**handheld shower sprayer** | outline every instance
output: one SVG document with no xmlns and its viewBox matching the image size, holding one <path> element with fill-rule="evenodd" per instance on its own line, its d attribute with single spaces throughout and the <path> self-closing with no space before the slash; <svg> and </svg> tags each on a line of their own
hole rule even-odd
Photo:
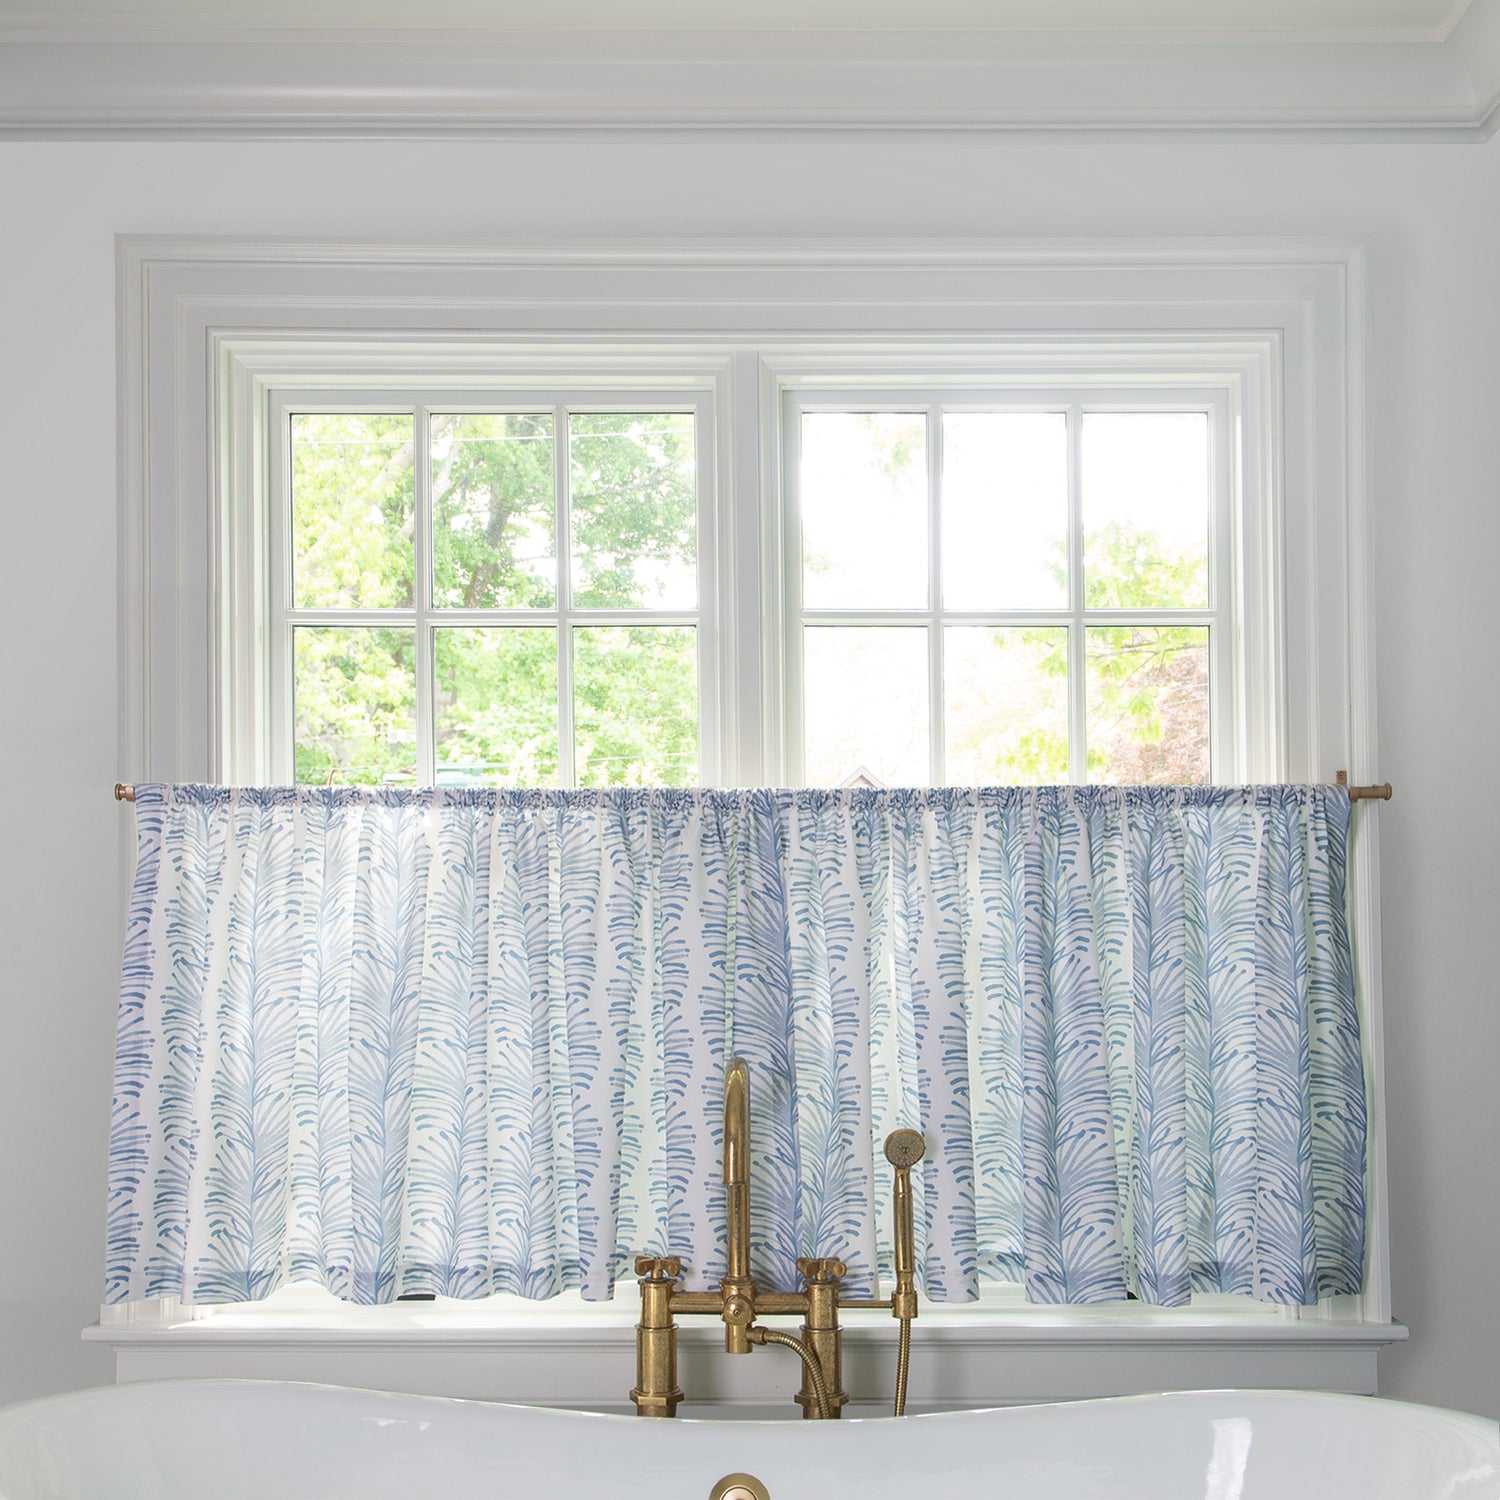
<svg viewBox="0 0 1500 1500">
<path fill-rule="evenodd" d="M 895 1286 L 892 1297 L 892 1313 L 900 1322 L 894 1416 L 904 1416 L 910 1355 L 911 1323 L 918 1311 L 915 1283 L 915 1248 L 911 1169 L 926 1156 L 926 1141 L 919 1132 L 911 1129 L 899 1129 L 889 1134 L 884 1143 L 884 1154 L 894 1169 L 893 1227 Z"/>
</svg>

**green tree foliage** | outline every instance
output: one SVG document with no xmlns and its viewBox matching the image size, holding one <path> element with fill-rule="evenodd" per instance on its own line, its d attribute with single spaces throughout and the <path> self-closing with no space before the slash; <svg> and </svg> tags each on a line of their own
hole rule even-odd
<svg viewBox="0 0 1500 1500">
<path fill-rule="evenodd" d="M 1155 624 L 1087 628 L 1087 760 L 1090 780 L 1128 784 L 1152 783 L 1195 784 L 1208 782 L 1208 631 L 1202 627 Z M 1147 610 L 1186 609 L 1207 602 L 1206 550 L 1176 551 L 1156 532 L 1115 522 L 1095 530 L 1085 539 L 1084 607 Z M 1054 662 L 1049 669 L 1067 671 Z"/>
<path fill-rule="evenodd" d="M 1088 663 L 1087 754 L 1090 780 L 1122 784 L 1207 784 L 1209 777 L 1208 631 L 1204 627 L 1139 625 L 1088 629 L 1086 654 Z"/>
<path fill-rule="evenodd" d="M 434 531 L 428 547 L 437 610 L 550 609 L 557 603 L 560 549 L 577 605 L 602 611 L 696 606 L 695 474 L 691 417 L 673 414 L 575 414 L 570 423 L 571 534 L 561 549 L 556 531 L 556 435 L 552 413 L 434 415 L 430 454 Z M 416 594 L 415 438 L 411 414 L 311 414 L 294 417 L 292 430 L 293 600 L 302 609 L 410 609 Z M 576 780 L 581 784 L 684 784 L 698 778 L 698 646 L 693 629 L 612 623 L 577 627 L 571 642 Z M 434 637 L 433 707 L 439 780 L 541 786 L 561 780 L 555 629 L 532 619 L 509 625 L 441 624 Z M 373 625 L 298 626 L 294 641 L 296 776 L 302 782 L 412 782 L 416 775 L 417 632 Z M 1155 624 L 1087 629 L 1088 765 L 1091 780 L 1188 782 L 1207 781 L 1207 631 L 1201 627 Z M 962 628 L 949 633 L 949 696 L 960 689 L 958 635 L 974 662 L 960 690 L 968 695 L 948 733 L 949 762 L 975 781 L 1051 782 L 1067 779 L 1067 635 L 1056 628 Z M 1206 591 L 1203 556 L 1178 554 L 1153 532 L 1114 523 L 1086 538 L 1086 607 L 1167 610 L 1201 604 Z M 897 432 L 877 458 L 895 474 L 914 461 Z M 1065 578 L 1061 546 L 1052 566 Z"/>
<path fill-rule="evenodd" d="M 1205 627 L 1158 624 L 1085 628 L 1086 762 L 1091 782 L 1204 784 L 1208 779 L 1208 636 Z M 993 628 L 958 626 L 945 631 L 946 752 L 950 778 L 988 783 L 1046 784 L 1067 781 L 1070 771 L 1067 684 L 1069 665 L 1068 631 L 1054 626 Z M 1208 596 L 1206 547 L 1183 546 L 1144 525 L 1113 521 L 1087 529 L 1084 539 L 1084 608 L 1162 612 L 1203 606 Z M 866 412 L 844 418 L 862 434 L 858 449 L 896 492 L 924 461 L 923 418 Z M 1049 565 L 1057 600 L 1068 598 L 1067 543 L 1058 539 Z M 831 560 L 807 548 L 803 563 L 810 574 L 827 573 Z M 849 695 L 867 694 L 870 683 L 848 683 Z M 851 714 L 835 707 L 823 715 L 838 720 Z"/>
<path fill-rule="evenodd" d="M 592 627 L 575 630 L 575 734 L 580 785 L 654 785 L 693 784 L 698 780 L 698 704 L 695 630 L 688 628 L 637 627 Z"/>
<path fill-rule="evenodd" d="M 945 633 L 945 673 L 948 780 L 960 783 L 999 784 L 1058 784 L 1069 780 L 1067 665 L 1067 631 L 1065 627 L 964 627 L 949 628 Z"/>
<path fill-rule="evenodd" d="M 442 609 L 549 608 L 556 603 L 555 484 L 553 417 L 549 414 L 434 415 L 432 422 L 434 537 L 434 605 Z"/>
<path fill-rule="evenodd" d="M 1162 624 L 1086 627 L 1086 758 L 1090 781 L 1123 784 L 1202 784 L 1208 782 L 1208 633 L 1205 627 Z M 1001 629 L 990 633 L 999 662 L 989 668 L 992 680 L 1004 684 L 1009 703 L 970 716 L 971 729 L 950 739 L 950 760 L 977 765 L 980 782 L 1038 784 L 1067 779 L 1068 745 L 1064 691 L 1069 669 L 1067 633 L 1057 628 Z M 1085 607 L 1167 611 L 1201 603 L 1205 593 L 1203 556 L 1176 552 L 1155 532 L 1112 522 L 1089 537 L 1085 555 Z M 1065 580 L 1066 559 L 1060 547 L 1052 567 Z"/>
<path fill-rule="evenodd" d="M 298 782 L 377 782 L 389 778 L 410 780 L 415 761 L 415 631 L 409 630 L 299 628 L 295 631 L 296 771 Z"/>
<path fill-rule="evenodd" d="M 556 634 L 549 628 L 478 628 L 439 628 L 435 643 L 435 690 L 438 755 L 444 780 L 471 779 L 517 785 L 555 785 L 559 780 Z"/>
<path fill-rule="evenodd" d="M 666 414 L 645 418 L 630 413 L 579 414 L 573 418 L 571 453 L 574 604 L 590 608 L 692 608 L 696 605 L 695 552 L 696 489 L 691 416 Z"/>
<path fill-rule="evenodd" d="M 409 415 L 297 415 L 292 422 L 293 603 L 299 608 L 410 608 L 413 602 L 414 554 L 413 418 Z"/>
<path fill-rule="evenodd" d="M 292 422 L 292 597 L 296 608 L 378 609 L 411 607 L 414 590 L 414 526 L 413 423 L 411 415 L 297 415 Z M 346 780 L 379 781 L 390 770 L 413 764 L 415 753 L 415 633 L 409 629 L 297 628 L 294 641 L 297 780 L 322 782 L 337 774 Z"/>
<path fill-rule="evenodd" d="M 432 420 L 433 602 L 437 609 L 535 609 L 555 606 L 558 584 L 553 417 L 549 414 L 436 415 Z M 692 608 L 696 601 L 695 480 L 691 417 L 610 413 L 575 415 L 570 455 L 574 523 L 570 558 L 576 604 L 599 609 Z M 298 608 L 410 608 L 416 578 L 412 417 L 311 414 L 293 419 L 294 598 Z M 557 641 L 554 628 L 526 623 L 441 626 L 434 640 L 434 712 L 439 780 L 527 785 L 559 781 Z M 644 626 L 575 629 L 572 645 L 578 776 L 586 784 L 691 782 L 697 779 L 697 668 L 693 630 Z M 294 652 L 296 773 L 300 782 L 410 782 L 416 778 L 416 633 L 408 628 L 298 627 Z"/>
</svg>

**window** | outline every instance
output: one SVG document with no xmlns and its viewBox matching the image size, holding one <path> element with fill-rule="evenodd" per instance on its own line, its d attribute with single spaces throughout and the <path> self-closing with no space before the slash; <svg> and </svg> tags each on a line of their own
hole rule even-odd
<svg viewBox="0 0 1500 1500">
<path fill-rule="evenodd" d="M 788 663 L 802 732 L 791 737 L 807 784 L 836 784 L 862 772 L 888 784 L 1205 783 L 1228 767 L 1211 753 L 1215 724 L 1232 716 L 1231 525 L 1212 458 L 1225 444 L 1223 405 L 1207 396 L 1197 409 L 1170 395 L 1075 392 L 1035 404 L 996 392 L 888 402 L 788 399 L 784 428 L 788 534 L 800 537 L 786 581 L 789 611 L 798 622 Z"/>
<path fill-rule="evenodd" d="M 275 398 L 268 537 L 274 644 L 269 662 L 273 776 L 311 783 L 493 785 L 713 784 L 731 775 L 700 710 L 734 660 L 768 637 L 785 642 L 783 780 L 828 786 L 863 777 L 891 785 L 1098 782 L 1204 783 L 1233 773 L 1237 632 L 1231 578 L 1237 532 L 1220 459 L 1228 444 L 1224 392 L 1153 391 L 1116 378 L 1112 386 L 1055 391 L 926 389 L 841 395 L 786 388 L 776 432 L 731 433 L 732 440 L 780 444 L 786 585 L 742 639 L 715 611 L 711 537 L 733 500 L 715 492 L 709 405 L 621 392 L 586 402 L 548 391 L 504 403 L 425 392 L 401 405 L 308 390 Z"/>
<path fill-rule="evenodd" d="M 701 600 L 698 412 L 647 403 L 458 408 L 422 402 L 385 410 L 304 396 L 278 412 L 273 431 L 286 459 L 273 464 L 270 576 L 278 647 L 273 661 L 274 755 L 302 782 L 475 785 L 693 784 L 701 780 L 699 731 Z"/>
<path fill-rule="evenodd" d="M 415 658 L 421 632 L 526 630 L 695 629 L 698 768 L 681 779 L 747 785 L 836 778 L 807 765 L 803 632 L 815 629 L 925 629 L 925 678 L 907 689 L 927 718 L 909 753 L 927 779 L 980 779 L 989 766 L 1055 780 L 1065 719 L 1068 778 L 1105 780 L 1120 753 L 1155 754 L 1152 735 L 1090 742 L 1089 630 L 1206 631 L 1174 656 L 1201 745 L 1204 700 L 1212 781 L 1375 779 L 1373 680 L 1364 549 L 1364 271 L 1359 247 L 1245 242 L 1143 245 L 836 245 L 498 246 L 432 250 L 125 239 L 119 244 L 122 334 L 122 776 L 127 779 L 279 781 L 294 776 L 293 630 L 327 628 L 412 631 L 411 737 L 379 769 L 439 776 L 439 702 L 451 726 L 470 696 Z M 565 415 L 693 413 L 697 601 L 670 619 L 601 619 L 576 598 L 530 603 L 470 621 L 437 598 L 384 605 L 410 618 L 293 618 L 288 536 L 293 416 L 393 416 L 427 414 L 552 420 L 554 466 Z M 964 1394 L 1021 1400 L 1034 1392 L 1036 1345 L 1044 1343 L 1057 1395 L 1214 1385 L 1289 1384 L 1374 1389 L 1374 1348 L 1403 1332 L 1389 1321 L 1381 1105 L 1378 819 L 1364 818 L 1349 849 L 1356 960 L 1373 1083 L 1370 1267 L 1358 1308 L 1262 1333 L 1235 1311 L 1204 1309 L 1189 1352 L 1180 1328 L 1122 1314 L 1081 1342 L 1032 1326 L 1013 1344 L 956 1310 L 942 1338 L 970 1340 Z M 802 596 L 801 417 L 920 415 L 925 447 L 928 594 L 834 606 Z M 1154 415 L 1202 423 L 1207 452 L 1207 596 L 1169 606 L 1088 597 L 1089 424 Z M 984 597 L 947 515 L 966 502 L 941 418 L 1061 418 L 1068 432 L 1067 600 Z M 273 1371 L 261 1329 L 192 1350 L 197 1373 L 277 1373 L 525 1400 L 544 1386 L 585 1400 L 593 1370 L 609 1393 L 634 1309 L 621 1305 L 619 1337 L 599 1333 L 580 1362 L 548 1334 L 545 1374 L 526 1362 L 527 1333 L 477 1380 L 440 1332 L 404 1334 L 385 1371 L 331 1326 L 301 1362 L 283 1349 Z M 1031 747 L 973 732 L 1003 671 L 1051 705 L 1049 738 Z M 527 778 L 514 738 L 486 741 L 452 732 L 442 774 Z M 101 1329 L 129 1374 L 174 1374 L 193 1337 L 151 1329 L 139 1341 Z M 558 675 L 557 779 L 577 773 L 563 735 L 570 700 Z M 523 741 L 543 771 L 551 725 L 538 719 Z M 569 536 L 553 481 L 553 537 Z"/>
</svg>

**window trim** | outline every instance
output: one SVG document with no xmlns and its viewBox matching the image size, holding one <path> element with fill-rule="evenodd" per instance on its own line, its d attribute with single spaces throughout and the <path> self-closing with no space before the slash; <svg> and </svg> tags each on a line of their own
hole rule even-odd
<svg viewBox="0 0 1500 1500">
<path fill-rule="evenodd" d="M 913 379 L 1021 372 L 1044 357 L 1058 373 L 1117 366 L 1126 344 L 1136 364 L 1228 373 L 1238 475 L 1275 501 L 1260 520 L 1266 555 L 1287 560 L 1279 579 L 1239 578 L 1249 600 L 1266 599 L 1261 629 L 1283 676 L 1286 719 L 1254 726 L 1247 763 L 1271 759 L 1293 780 L 1375 777 L 1374 661 L 1366 541 L 1366 297 L 1363 247 L 1352 242 L 778 242 L 514 245 L 448 248 L 124 238 L 119 243 L 120 371 L 120 772 L 125 780 L 217 780 L 220 766 L 255 752 L 254 713 L 224 711 L 214 695 L 221 658 L 231 672 L 253 666 L 254 632 L 229 628 L 240 610 L 263 608 L 265 578 L 239 578 L 217 595 L 228 549 L 257 542 L 239 496 L 256 487 L 267 456 L 252 417 L 267 384 L 336 379 L 358 389 L 371 348 L 412 378 L 503 388 L 496 353 L 538 377 L 641 366 L 652 385 L 712 384 L 716 427 L 726 435 L 755 410 L 778 411 L 780 383 L 858 384 L 873 355 L 895 354 Z M 747 591 L 771 620 L 784 573 L 775 421 L 767 423 L 758 448 L 722 441 L 715 455 L 715 482 L 727 499 L 716 543 L 721 582 L 716 633 L 742 638 Z M 1389 1308 L 1379 945 L 1378 820 L 1357 812 L 1350 861 L 1357 981 L 1365 1010 L 1371 1100 L 1369 1269 L 1355 1322 L 1397 1338 Z M 726 747 L 758 713 L 764 732 L 723 775 L 746 784 L 777 780 L 785 701 L 782 641 L 737 651 L 723 682 L 717 722 Z M 1321 1308 L 1300 1322 L 1347 1328 L 1346 1316 Z M 121 838 L 121 889 L 129 889 L 130 840 Z M 1243 689 L 1264 702 L 1262 682 Z"/>
</svg>

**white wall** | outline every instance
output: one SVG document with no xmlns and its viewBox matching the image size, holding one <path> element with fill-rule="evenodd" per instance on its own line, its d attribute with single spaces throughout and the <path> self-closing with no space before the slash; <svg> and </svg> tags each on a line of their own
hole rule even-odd
<svg viewBox="0 0 1500 1500">
<path fill-rule="evenodd" d="M 114 983 L 129 814 L 108 797 L 116 776 L 115 393 L 114 235 L 121 232 L 463 240 L 516 235 L 1363 236 L 1370 243 L 1373 313 L 1373 562 L 1379 626 L 1380 766 L 1397 799 L 1357 815 L 1381 818 L 1395 1315 L 1411 1324 L 1412 1342 L 1383 1356 L 1386 1393 L 1500 1416 L 1500 1088 L 1500 998 L 1489 951 L 1495 932 L 1497 802 L 1482 795 L 1500 728 L 1490 637 L 1500 509 L 1500 146 L 1043 145 L 966 140 L 904 144 L 0 144 L 0 409 L 6 464 L 0 479 L 0 680 L 5 687 L 0 779 L 8 798 L 0 881 L 0 1401 L 110 1379 L 106 1356 L 77 1342 L 99 1296 Z"/>
</svg>

